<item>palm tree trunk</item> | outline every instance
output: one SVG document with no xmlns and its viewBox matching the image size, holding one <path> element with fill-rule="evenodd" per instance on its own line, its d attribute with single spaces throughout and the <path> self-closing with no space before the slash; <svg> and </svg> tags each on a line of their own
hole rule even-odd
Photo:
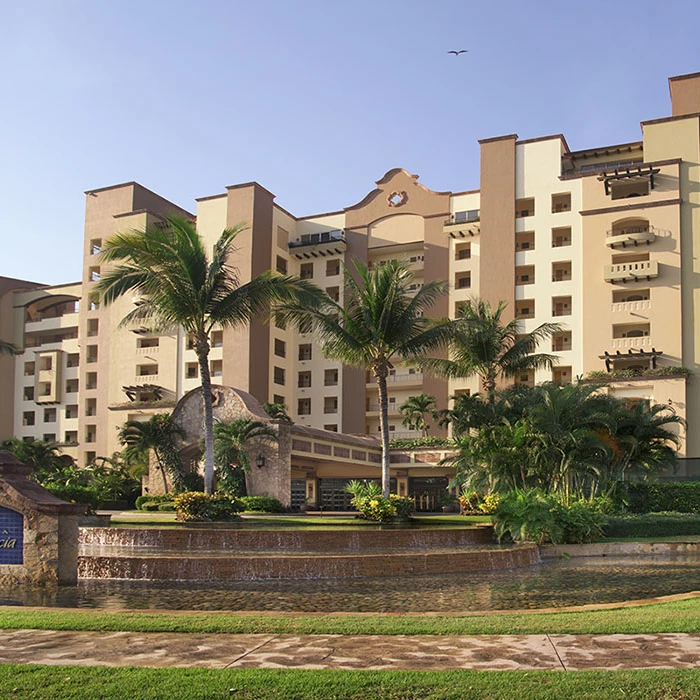
<svg viewBox="0 0 700 700">
<path fill-rule="evenodd" d="M 379 419 L 381 435 L 382 452 L 381 456 L 382 474 L 382 498 L 389 498 L 390 492 L 389 447 L 388 413 L 387 368 L 383 366 L 374 368 L 374 372 L 378 388 L 379 402 Z"/>
<path fill-rule="evenodd" d="M 208 360 L 209 348 L 208 337 L 198 337 L 195 348 L 197 354 L 200 371 L 204 410 L 205 465 L 204 478 L 204 492 L 211 495 L 213 491 L 214 457 L 213 416 L 213 408 L 211 388 L 211 379 Z"/>
<path fill-rule="evenodd" d="M 169 493 L 167 480 L 165 467 L 160 455 L 157 449 L 154 449 L 154 452 L 157 463 L 162 476 L 164 489 L 164 495 Z"/>
</svg>

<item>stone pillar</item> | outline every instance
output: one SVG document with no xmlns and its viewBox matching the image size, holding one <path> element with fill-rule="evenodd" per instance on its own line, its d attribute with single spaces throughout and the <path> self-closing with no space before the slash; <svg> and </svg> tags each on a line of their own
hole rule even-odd
<svg viewBox="0 0 700 700">
<path fill-rule="evenodd" d="M 0 451 L 0 585 L 31 584 L 39 585 L 58 584 L 75 585 L 77 580 L 78 538 L 78 518 L 86 509 L 85 505 L 68 503 L 59 499 L 38 484 L 27 478 L 33 468 L 22 463 L 10 452 Z"/>
</svg>

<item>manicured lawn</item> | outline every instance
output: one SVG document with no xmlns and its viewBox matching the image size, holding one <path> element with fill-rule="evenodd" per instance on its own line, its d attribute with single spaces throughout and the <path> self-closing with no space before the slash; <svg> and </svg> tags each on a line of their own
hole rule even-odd
<svg viewBox="0 0 700 700">
<path fill-rule="evenodd" d="M 412 700 L 559 700 L 563 698 L 582 700 L 687 700 L 700 697 L 700 672 L 693 670 L 609 671 L 552 672 L 414 671 L 331 671 L 247 669 L 235 670 L 52 667 L 11 665 L 4 667 L 0 679 L 0 696 L 5 700 L 33 700 L 45 698 L 65 700 L 173 698 L 180 700 L 236 698 L 242 700 Z"/>
<path fill-rule="evenodd" d="M 669 632 L 700 633 L 700 595 L 688 599 L 601 610 L 547 613 L 516 613 L 462 616 L 433 615 L 314 615 L 250 613 L 185 613 L 111 612 L 84 610 L 25 609 L 10 607 L 0 608 L 0 629 L 50 629 L 54 630 L 219 633 L 338 634 L 433 634 L 437 635 L 512 634 L 656 633 Z"/>
</svg>

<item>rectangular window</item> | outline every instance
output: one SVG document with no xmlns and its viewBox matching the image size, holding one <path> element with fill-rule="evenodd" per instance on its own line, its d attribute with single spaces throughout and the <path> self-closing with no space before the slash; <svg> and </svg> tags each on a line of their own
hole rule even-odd
<svg viewBox="0 0 700 700">
<path fill-rule="evenodd" d="M 98 359 L 98 345 L 88 345 L 86 355 L 86 363 L 96 363 Z"/>
<path fill-rule="evenodd" d="M 286 358 L 286 344 L 283 340 L 276 338 L 274 341 L 274 354 L 279 357 Z"/>
<path fill-rule="evenodd" d="M 67 405 L 65 408 L 65 419 L 74 419 L 78 417 L 78 405 Z"/>
<path fill-rule="evenodd" d="M 312 344 L 299 344 L 299 350 L 298 359 L 301 361 L 312 360 Z"/>
<path fill-rule="evenodd" d="M 324 426 L 324 430 L 332 432 L 338 432 L 338 425 L 336 424 L 325 424 Z"/>
<path fill-rule="evenodd" d="M 285 372 L 284 368 L 274 367 L 273 374 L 274 380 L 273 378 L 274 383 L 281 385 L 285 385 Z"/>
<path fill-rule="evenodd" d="M 77 393 L 79 386 L 79 379 L 71 379 L 66 381 L 66 393 Z"/>
<path fill-rule="evenodd" d="M 531 216 L 533 216 L 535 212 L 535 202 L 534 198 L 524 198 L 516 200 L 515 207 L 516 211 L 515 214 L 516 218 L 521 218 Z"/>
<path fill-rule="evenodd" d="M 455 277 L 455 289 L 467 289 L 471 287 L 471 275 L 470 271 L 465 273 L 458 273 Z"/>
<path fill-rule="evenodd" d="M 23 400 L 27 401 L 31 401 L 34 400 L 34 386 L 28 386 L 23 388 Z"/>
<path fill-rule="evenodd" d="M 23 413 L 23 418 L 22 422 L 23 426 L 35 426 L 35 415 L 34 411 L 28 411 Z"/>
<path fill-rule="evenodd" d="M 98 238 L 90 240 L 90 255 L 96 255 L 101 253 L 102 247 L 102 240 Z"/>
<path fill-rule="evenodd" d="M 87 337 L 93 337 L 97 335 L 99 330 L 99 319 L 88 319 L 87 326 Z"/>
<path fill-rule="evenodd" d="M 34 376 L 35 372 L 35 363 L 36 362 L 33 361 L 29 362 L 25 362 L 24 365 L 24 376 Z"/>
<path fill-rule="evenodd" d="M 340 260 L 326 260 L 326 276 L 336 276 L 340 274 Z"/>
<path fill-rule="evenodd" d="M 336 386 L 338 383 L 338 369 L 326 369 L 324 372 L 324 386 Z"/>
<path fill-rule="evenodd" d="M 87 399 L 85 403 L 85 416 L 92 416 L 96 415 L 97 411 L 97 403 L 96 399 L 92 398 L 93 399 Z"/>
<path fill-rule="evenodd" d="M 199 375 L 199 370 L 198 363 L 194 362 L 189 362 L 191 363 L 186 363 L 186 378 L 191 379 L 196 379 Z"/>
<path fill-rule="evenodd" d="M 223 347 L 223 330 L 212 331 L 211 340 L 211 346 L 214 348 Z"/>
<path fill-rule="evenodd" d="M 298 399 L 298 409 L 297 413 L 300 415 L 311 415 L 311 399 L 309 398 Z"/>
<path fill-rule="evenodd" d="M 307 388 L 311 387 L 312 383 L 312 373 L 309 371 L 303 371 L 298 373 L 298 388 Z"/>
<path fill-rule="evenodd" d="M 339 287 L 335 286 L 326 288 L 326 292 L 334 302 L 339 302 L 340 296 L 340 292 Z"/>
<path fill-rule="evenodd" d="M 97 388 L 97 372 L 90 372 L 86 374 L 86 389 L 92 390 Z"/>
<path fill-rule="evenodd" d="M 97 425 L 87 425 L 85 429 L 85 441 L 88 443 L 92 443 L 96 442 L 97 429 Z"/>
<path fill-rule="evenodd" d="M 78 435 L 77 431 L 66 431 L 64 435 L 64 443 L 71 445 L 77 444 L 78 439 Z"/>
<path fill-rule="evenodd" d="M 285 405 L 285 397 L 280 395 L 273 395 L 273 403 L 279 404 L 281 405 Z"/>
<path fill-rule="evenodd" d="M 324 397 L 324 414 L 333 414 L 337 413 L 338 409 L 338 397 Z"/>
<path fill-rule="evenodd" d="M 276 269 L 278 273 L 285 275 L 287 274 L 288 268 L 287 260 L 279 255 L 276 258 Z"/>
<path fill-rule="evenodd" d="M 56 421 L 56 408 L 44 408 L 43 422 L 47 423 Z"/>
<path fill-rule="evenodd" d="M 217 377 L 221 377 L 223 374 L 223 360 L 211 360 L 210 363 L 210 375 L 212 378 Z"/>
<path fill-rule="evenodd" d="M 79 353 L 69 353 L 66 358 L 66 368 L 74 368 L 79 366 Z"/>
<path fill-rule="evenodd" d="M 304 280 L 308 280 L 313 278 L 314 274 L 313 267 L 313 262 L 307 263 L 302 263 L 300 267 L 300 278 Z"/>
</svg>

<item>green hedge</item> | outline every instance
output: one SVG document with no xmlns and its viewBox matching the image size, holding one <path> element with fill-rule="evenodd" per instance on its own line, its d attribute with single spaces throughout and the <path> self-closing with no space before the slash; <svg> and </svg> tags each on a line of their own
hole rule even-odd
<svg viewBox="0 0 700 700">
<path fill-rule="evenodd" d="M 607 523 L 603 528 L 604 537 L 618 538 L 625 537 L 656 537 L 671 536 L 700 535 L 700 515 L 670 512 L 668 513 L 653 513 L 610 517 Z"/>
<path fill-rule="evenodd" d="M 242 502 L 221 492 L 210 495 L 199 492 L 187 492 L 174 496 L 174 502 L 178 520 L 183 521 L 202 522 L 239 520 L 237 513 L 242 510 Z"/>
<path fill-rule="evenodd" d="M 98 505 L 99 496 L 97 488 L 89 486 L 75 485 L 51 484 L 47 484 L 44 488 L 57 497 L 65 501 L 89 505 L 95 510 Z"/>
<path fill-rule="evenodd" d="M 158 508 L 152 507 L 148 507 L 147 504 L 152 503 L 158 504 L 161 503 L 168 503 L 173 501 L 173 494 L 163 494 L 161 495 L 143 495 L 138 497 L 135 502 L 135 507 L 140 510 L 155 510 Z"/>
<path fill-rule="evenodd" d="M 654 513 L 663 512 L 700 513 L 700 482 L 663 483 L 640 483 L 626 482 L 621 484 L 616 497 L 618 504 L 631 513 Z"/>
<path fill-rule="evenodd" d="M 243 496 L 238 498 L 243 505 L 243 509 L 247 511 L 273 513 L 280 513 L 285 511 L 284 507 L 278 499 L 272 497 L 260 496 Z"/>
</svg>

